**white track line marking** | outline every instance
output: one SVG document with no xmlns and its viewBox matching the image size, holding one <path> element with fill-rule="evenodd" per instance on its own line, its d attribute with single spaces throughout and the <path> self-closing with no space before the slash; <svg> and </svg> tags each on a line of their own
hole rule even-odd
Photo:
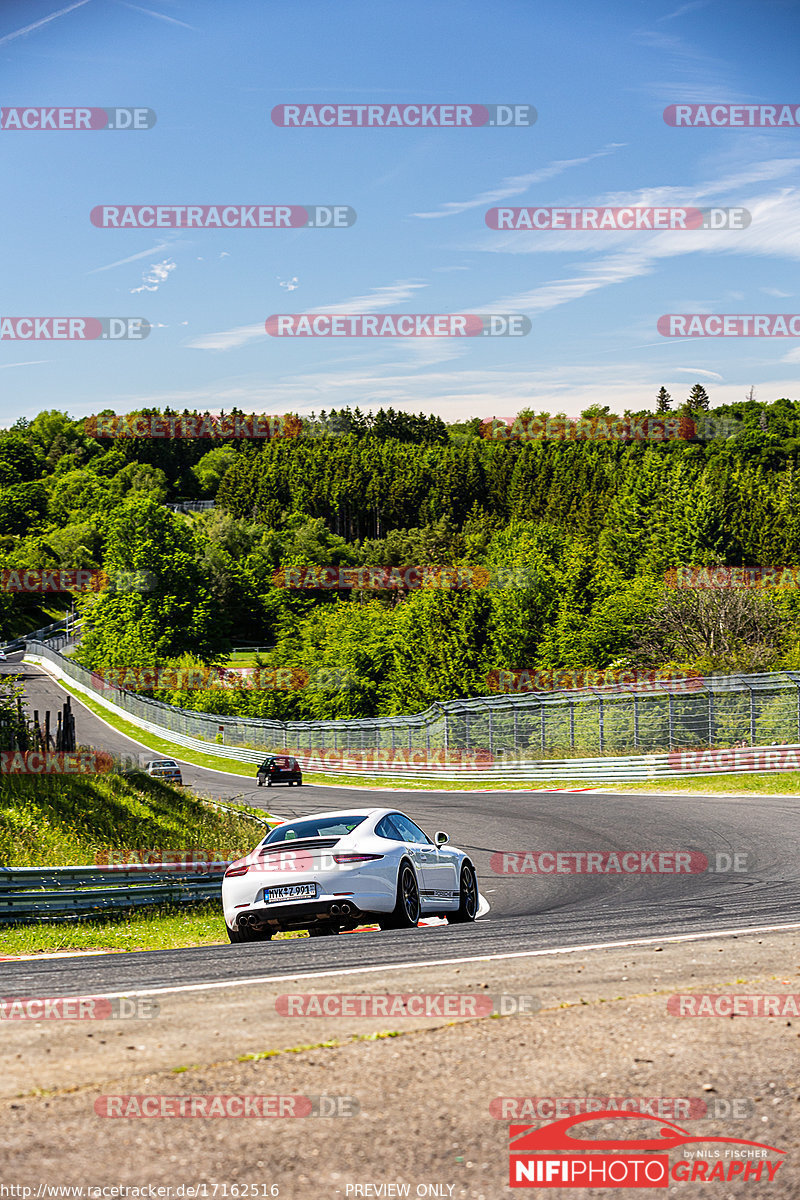
<svg viewBox="0 0 800 1200">
<path fill-rule="evenodd" d="M 489 962 L 600 950 L 683 942 L 760 933 L 786 931 L 800 929 L 800 923 L 762 926 L 627 940 L 617 942 L 597 943 L 537 950 L 468 956 L 421 962 L 413 960 L 395 964 L 327 970 L 307 973 L 262 976 L 225 981 L 106 993 L 91 993 L 92 997 L 103 998 L 136 997 L 222 989 L 261 984 L 273 984 L 281 982 L 371 973 L 447 966 L 476 962 Z"/>
</svg>

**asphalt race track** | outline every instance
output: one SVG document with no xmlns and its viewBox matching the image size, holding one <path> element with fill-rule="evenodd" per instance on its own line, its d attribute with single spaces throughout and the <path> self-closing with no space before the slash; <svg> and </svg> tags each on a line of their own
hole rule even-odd
<svg viewBox="0 0 800 1200">
<path fill-rule="evenodd" d="M 183 765 L 184 781 L 203 795 L 223 800 L 236 798 L 284 816 L 345 807 L 398 806 L 429 832 L 446 829 L 454 844 L 469 851 L 477 867 L 481 892 L 491 911 L 471 927 L 430 926 L 419 930 L 348 934 L 333 938 L 2 963 L 0 967 L 3 996 L 111 993 L 396 964 L 413 964 L 686 934 L 785 925 L 800 921 L 800 800 L 784 797 L 519 792 L 475 793 L 393 792 L 318 786 L 260 789 L 247 779 Z M 714 867 L 717 855 L 739 855 L 739 870 L 725 873 L 622 875 L 503 875 L 491 870 L 490 857 L 497 851 L 638 851 L 702 851 Z M 79 743 L 138 756 L 143 747 L 110 729 L 72 697 Z M 21 671 L 30 708 L 54 712 L 66 695 L 50 677 L 32 665 L 8 662 L 0 667 L 4 674 Z"/>
</svg>

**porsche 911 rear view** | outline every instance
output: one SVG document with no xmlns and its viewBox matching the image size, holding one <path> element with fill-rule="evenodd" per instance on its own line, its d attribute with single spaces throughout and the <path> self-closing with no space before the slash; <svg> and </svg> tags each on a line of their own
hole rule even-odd
<svg viewBox="0 0 800 1200">
<path fill-rule="evenodd" d="M 222 896 L 227 931 L 231 942 L 269 940 L 275 932 L 306 928 L 312 936 L 323 936 L 377 922 L 383 929 L 417 926 L 421 915 L 439 915 L 457 923 L 475 921 L 479 900 L 476 872 L 467 854 L 447 844 L 449 839 L 444 832 L 435 833 L 433 841 L 406 815 L 390 809 L 361 809 L 319 814 L 278 824 L 250 855 L 230 864 L 223 881 Z"/>
</svg>

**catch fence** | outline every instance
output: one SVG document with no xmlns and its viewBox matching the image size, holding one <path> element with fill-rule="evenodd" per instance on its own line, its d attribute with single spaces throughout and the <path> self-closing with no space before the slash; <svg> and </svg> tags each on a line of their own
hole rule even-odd
<svg viewBox="0 0 800 1200">
<path fill-rule="evenodd" d="M 217 745 L 261 751 L 290 750 L 312 757 L 315 751 L 354 753 L 442 752 L 445 758 L 463 751 L 496 764 L 505 757 L 543 760 L 574 757 L 661 754 L 681 748 L 792 745 L 800 743 L 800 672 L 789 671 L 755 675 L 722 675 L 570 690 L 489 695 L 436 703 L 421 713 L 388 717 L 335 720 L 285 721 L 212 714 L 183 709 L 106 684 L 101 690 L 93 673 L 46 644 L 29 639 L 26 651 L 87 691 L 115 705 L 139 720 L 179 735 Z"/>
</svg>

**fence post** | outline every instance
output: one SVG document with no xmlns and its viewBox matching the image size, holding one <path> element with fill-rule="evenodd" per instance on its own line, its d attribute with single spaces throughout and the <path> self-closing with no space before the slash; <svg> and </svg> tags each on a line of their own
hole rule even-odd
<svg viewBox="0 0 800 1200">
<path fill-rule="evenodd" d="M 514 746 L 514 751 L 516 755 L 518 752 L 518 710 L 516 705 L 513 706 L 513 724 Z"/>
<path fill-rule="evenodd" d="M 493 743 L 493 723 L 492 708 L 488 707 L 489 731 L 489 750 L 491 755 L 493 755 L 494 748 Z"/>
<path fill-rule="evenodd" d="M 570 746 L 573 751 L 575 750 L 575 706 L 574 701 L 570 700 L 569 704 L 570 716 Z"/>
<path fill-rule="evenodd" d="M 634 692 L 633 699 L 634 721 L 634 748 L 639 749 L 639 715 L 638 696 Z"/>
<path fill-rule="evenodd" d="M 668 739 L 669 749 L 672 750 L 674 746 L 674 697 L 671 691 L 668 698 L 668 720 L 669 724 L 668 729 Z"/>
<path fill-rule="evenodd" d="M 603 752 L 605 747 L 604 730 L 604 704 L 602 696 L 599 697 L 598 718 L 599 748 L 601 753 Z"/>
<path fill-rule="evenodd" d="M 713 744 L 714 738 L 714 700 L 713 693 L 709 687 L 708 698 L 708 744 L 710 748 Z"/>
<path fill-rule="evenodd" d="M 542 756 L 546 753 L 545 717 L 544 701 L 540 701 L 540 739 Z"/>
</svg>

